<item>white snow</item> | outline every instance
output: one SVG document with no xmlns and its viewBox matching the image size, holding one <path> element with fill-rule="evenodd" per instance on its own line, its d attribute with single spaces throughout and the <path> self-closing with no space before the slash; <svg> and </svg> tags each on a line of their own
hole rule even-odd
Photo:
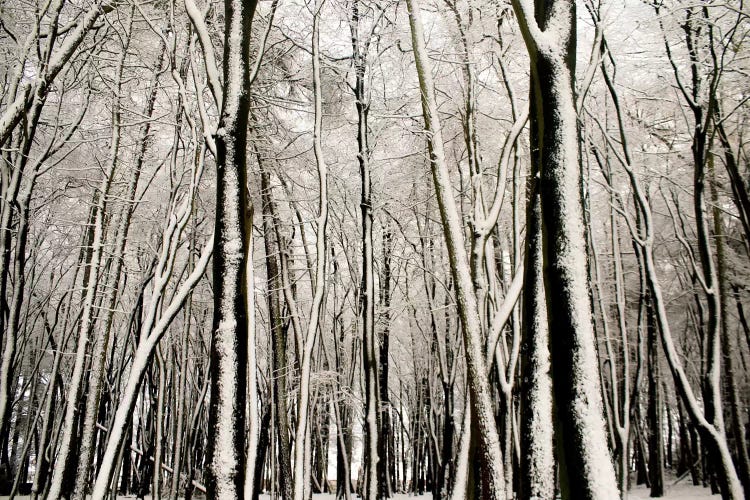
<svg viewBox="0 0 750 500">
<path fill-rule="evenodd" d="M 676 485 L 670 486 L 674 483 L 668 480 L 665 497 L 660 497 L 664 500 L 694 500 L 721 499 L 720 495 L 711 495 L 710 488 L 697 487 L 692 485 L 688 479 L 686 479 Z M 644 486 L 640 486 L 629 491 L 626 498 L 630 500 L 646 500 L 650 498 L 648 488 Z M 394 495 L 393 500 L 431 500 L 433 496 L 430 493 L 422 495 L 398 494 Z M 335 500 L 335 494 L 315 494 L 311 496 L 315 500 Z M 260 494 L 259 500 L 271 500 L 270 494 Z M 16 496 L 15 498 L 19 500 L 26 500 L 30 497 L 24 496 Z M 116 498 L 125 499 L 137 498 L 133 496 L 119 496 Z M 0 500 L 6 500 L 10 497 L 4 496 L 0 496 Z M 145 499 L 150 500 L 151 496 L 146 496 Z M 355 494 L 352 498 L 359 498 Z"/>
<path fill-rule="evenodd" d="M 660 498 L 668 500 L 691 500 L 720 499 L 721 495 L 711 495 L 711 488 L 706 488 L 693 486 L 688 477 L 676 485 L 670 480 L 665 486 L 665 496 Z M 627 497 L 630 500 L 645 500 L 650 498 L 650 490 L 646 487 L 642 485 L 629 491 Z"/>
</svg>

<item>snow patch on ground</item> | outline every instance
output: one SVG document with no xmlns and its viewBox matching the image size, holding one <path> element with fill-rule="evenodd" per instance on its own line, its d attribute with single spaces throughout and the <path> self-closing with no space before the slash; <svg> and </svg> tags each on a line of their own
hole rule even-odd
<svg viewBox="0 0 750 500">
<path fill-rule="evenodd" d="M 720 499 L 721 495 L 711 495 L 711 488 L 705 488 L 698 486 L 693 486 L 689 480 L 683 481 L 674 486 L 670 481 L 665 486 L 665 496 L 660 498 L 668 500 L 695 500 Z M 643 500 L 650 499 L 650 489 L 642 485 L 628 491 L 627 500 Z"/>
<path fill-rule="evenodd" d="M 697 487 L 692 485 L 689 481 L 682 481 L 676 485 L 670 486 L 672 483 L 668 482 L 667 490 L 665 496 L 661 499 L 668 500 L 705 500 L 709 499 L 716 500 L 721 499 L 720 495 L 711 495 L 710 488 Z M 650 499 L 650 490 L 644 486 L 639 486 L 628 491 L 627 500 L 645 500 Z M 391 498 L 394 500 L 423 500 L 432 499 L 432 494 L 427 494 L 418 496 L 406 494 L 398 494 Z M 317 494 L 313 495 L 313 500 L 335 500 L 335 494 Z M 270 494 L 260 494 L 259 500 L 271 500 Z M 119 496 L 116 498 L 125 499 L 131 499 L 137 497 L 129 496 Z M 24 496 L 16 496 L 15 498 L 19 500 L 25 500 L 30 497 Z M 0 500 L 7 500 L 8 496 L 0 496 Z M 150 495 L 144 498 L 150 500 Z M 353 498 L 360 498 L 354 495 Z"/>
</svg>

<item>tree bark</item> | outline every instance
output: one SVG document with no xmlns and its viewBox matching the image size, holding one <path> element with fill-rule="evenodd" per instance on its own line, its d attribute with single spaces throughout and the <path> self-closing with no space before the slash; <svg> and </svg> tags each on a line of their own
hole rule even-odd
<svg viewBox="0 0 750 500">
<path fill-rule="evenodd" d="M 248 345 L 247 298 L 253 291 L 248 289 L 247 274 L 250 235 L 253 228 L 249 225 L 248 214 L 246 160 L 249 99 L 250 32 L 257 0 L 225 0 L 224 96 L 220 121 L 216 136 L 216 169 L 217 175 L 215 240 L 213 277 L 215 293 L 211 351 L 211 397 L 209 409 L 209 421 L 206 488 L 209 498 L 240 499 L 245 496 L 245 424 Z"/>
<path fill-rule="evenodd" d="M 588 499 L 620 497 L 608 447 L 598 372 L 598 363 L 593 329 L 589 284 L 587 278 L 586 233 L 581 192 L 582 179 L 579 164 L 579 145 L 576 104 L 574 96 L 576 15 L 574 2 L 570 0 L 539 0 L 534 9 L 528 0 L 514 0 L 513 4 L 532 62 L 533 79 L 541 165 L 540 172 L 540 193 L 543 224 L 544 275 L 549 326 L 556 332 L 551 337 L 552 367 L 555 405 L 557 410 L 556 430 L 559 449 L 560 477 L 563 498 Z"/>
<path fill-rule="evenodd" d="M 654 311 L 650 296 L 647 296 L 648 366 L 648 393 L 649 397 L 648 410 L 649 438 L 649 459 L 650 497 L 664 497 L 664 474 L 663 437 L 662 424 L 663 420 L 662 413 L 663 401 L 661 390 L 660 364 L 658 354 L 658 334 Z"/>
<path fill-rule="evenodd" d="M 357 125 L 358 162 L 360 171 L 361 187 L 360 206 L 362 217 L 362 271 L 360 297 L 362 308 L 362 347 L 365 400 L 364 407 L 364 458 L 363 465 L 365 473 L 363 496 L 364 500 L 375 500 L 385 494 L 384 498 L 388 497 L 382 474 L 382 460 L 380 440 L 386 436 L 379 436 L 381 416 L 380 412 L 378 368 L 378 348 L 375 330 L 375 303 L 373 233 L 373 212 L 371 196 L 371 180 L 368 119 L 369 103 L 365 80 L 367 65 L 367 49 L 370 40 L 360 40 L 360 23 L 359 0 L 354 0 L 352 4 L 350 26 L 355 74 L 354 94 L 358 120 Z"/>
<path fill-rule="evenodd" d="M 291 449 L 289 433 L 287 390 L 287 373 L 288 369 L 287 350 L 287 340 L 285 336 L 279 295 L 282 288 L 282 275 L 279 263 L 281 257 L 277 225 L 278 217 L 270 180 L 270 176 L 260 155 L 256 152 L 260 171 L 266 270 L 268 314 L 268 318 L 271 335 L 273 382 L 275 396 L 272 402 L 275 407 L 275 427 L 278 446 L 281 491 L 285 499 L 291 499 L 293 492 L 293 479 L 291 465 Z"/>
<path fill-rule="evenodd" d="M 553 426 L 549 424 L 554 421 L 550 351 L 550 334 L 547 321 L 547 308 L 544 279 L 542 218 L 539 185 L 539 156 L 536 97 L 531 93 L 530 132 L 531 157 L 528 187 L 525 269 L 525 284 L 523 302 L 523 322 L 521 356 L 521 444 L 520 499 L 525 500 L 551 500 L 555 498 L 555 463 Z"/>
<path fill-rule="evenodd" d="M 472 420 L 476 426 L 478 439 L 477 467 L 480 472 L 483 498 L 490 500 L 505 500 L 505 490 L 502 453 L 495 421 L 484 351 L 479 313 L 461 221 L 452 192 L 449 171 L 445 156 L 443 140 L 430 64 L 425 45 L 419 3 L 415 0 L 407 0 L 413 47 L 422 100 L 422 107 L 434 185 L 443 224 L 443 230 L 448 250 L 452 278 L 455 288 L 457 308 L 461 321 L 466 359 Z"/>
</svg>

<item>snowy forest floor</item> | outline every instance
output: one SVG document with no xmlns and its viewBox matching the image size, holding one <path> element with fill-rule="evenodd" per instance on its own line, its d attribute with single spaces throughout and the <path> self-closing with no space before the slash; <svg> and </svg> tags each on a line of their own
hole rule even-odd
<svg viewBox="0 0 750 500">
<path fill-rule="evenodd" d="M 673 481 L 667 481 L 666 495 L 662 499 L 669 500 L 694 500 L 721 499 L 720 495 L 711 495 L 710 488 L 706 488 L 698 486 L 693 486 L 689 480 L 684 480 L 675 485 L 672 485 Z M 627 498 L 630 500 L 645 500 L 650 498 L 649 494 L 650 490 L 644 486 L 638 486 L 628 492 Z M 407 494 L 398 494 L 393 497 L 393 500 L 423 500 L 432 499 L 432 494 L 427 494 L 418 496 Z M 314 494 L 312 500 L 335 500 L 335 495 L 331 494 Z M 267 494 L 261 494 L 259 500 L 271 500 L 271 496 Z M 127 499 L 137 498 L 136 497 L 126 496 L 119 496 L 116 498 Z M 23 496 L 14 497 L 19 500 L 25 500 L 29 497 Z M 7 500 L 8 496 L 0 496 L 0 500 Z M 147 496 L 144 500 L 150 500 L 151 496 Z"/>
<path fill-rule="evenodd" d="M 694 486 L 689 478 L 672 486 L 673 481 L 666 481 L 666 494 L 662 498 L 670 500 L 693 500 L 716 499 L 720 499 L 721 495 L 712 495 L 709 487 Z M 642 485 L 630 490 L 627 498 L 631 500 L 642 500 L 649 499 L 650 489 Z"/>
<path fill-rule="evenodd" d="M 689 480 L 684 480 L 672 487 L 673 481 L 668 481 L 665 496 L 661 499 L 668 500 L 696 500 L 721 499 L 720 495 L 711 495 L 710 488 L 706 488 L 698 486 L 693 486 Z M 650 490 L 644 486 L 639 486 L 628 492 L 627 498 L 630 500 L 644 500 L 649 499 Z M 427 494 L 418 496 L 406 494 L 397 494 L 391 500 L 423 500 L 432 499 L 432 494 Z M 335 495 L 329 494 L 317 494 L 313 496 L 313 500 L 335 500 Z M 270 495 L 260 495 L 260 500 L 271 500 Z M 1 496 L 0 500 L 5 500 Z"/>
</svg>

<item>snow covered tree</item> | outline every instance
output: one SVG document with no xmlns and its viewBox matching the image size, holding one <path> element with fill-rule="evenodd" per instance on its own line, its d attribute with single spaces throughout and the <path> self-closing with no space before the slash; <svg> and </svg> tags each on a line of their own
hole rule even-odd
<svg viewBox="0 0 750 500">
<path fill-rule="evenodd" d="M 250 33 L 257 2 L 253 0 L 225 0 L 224 69 L 223 96 L 221 100 L 221 112 L 216 137 L 216 168 L 217 174 L 215 247 L 213 261 L 213 278 L 215 286 L 213 330 L 211 349 L 211 396 L 207 452 L 207 494 L 216 498 L 245 498 L 245 421 L 247 380 L 248 294 L 252 294 L 254 283 L 247 283 L 248 267 L 252 265 L 248 260 L 252 223 L 247 197 L 247 144 L 250 103 L 249 91 L 250 79 Z"/>
<path fill-rule="evenodd" d="M 539 1 L 534 6 L 529 0 L 514 0 L 513 6 L 526 42 L 532 66 L 531 90 L 536 113 L 533 149 L 539 162 L 539 186 L 542 221 L 544 281 L 546 297 L 556 419 L 556 434 L 563 498 L 589 499 L 618 497 L 619 493 L 608 447 L 601 395 L 587 271 L 586 231 L 581 194 L 582 183 L 579 162 L 579 139 L 576 102 L 574 93 L 576 22 L 575 2 L 568 0 Z"/>
<path fill-rule="evenodd" d="M 0 10 L 0 495 L 101 500 L 115 495 L 163 498 L 308 498 L 336 491 L 337 498 L 432 495 L 436 498 L 616 498 L 633 489 L 669 497 L 673 476 L 691 475 L 680 488 L 709 487 L 727 499 L 743 498 L 750 476 L 747 428 L 750 289 L 748 283 L 747 47 L 750 19 L 740 1 L 626 3 L 564 0 L 433 0 L 394 2 L 299 0 L 169 0 L 153 3 L 48 0 L 4 0 Z M 575 64 L 584 51 L 589 64 Z"/>
</svg>

